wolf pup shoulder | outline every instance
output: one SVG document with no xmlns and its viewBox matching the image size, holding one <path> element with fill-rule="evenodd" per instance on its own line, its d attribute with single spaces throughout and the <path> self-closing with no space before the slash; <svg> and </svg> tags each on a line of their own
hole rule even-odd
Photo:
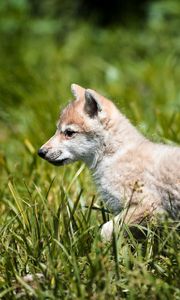
<svg viewBox="0 0 180 300">
<path fill-rule="evenodd" d="M 170 146 L 151 142 L 142 135 L 117 108 L 112 102 L 91 89 L 85 89 L 73 83 L 71 89 L 75 98 L 62 112 L 59 119 L 57 129 L 54 136 L 49 139 L 38 151 L 39 156 L 51 163 L 55 165 L 60 166 L 74 162 L 79 160 L 84 161 L 91 170 L 98 189 L 105 203 L 114 214 L 115 218 L 103 225 L 101 233 L 103 237 L 107 240 L 111 239 L 114 224 L 117 224 L 124 213 L 124 221 L 129 224 L 133 223 L 138 224 L 147 217 L 151 217 L 157 214 L 167 213 L 173 218 L 178 219 L 180 210 L 180 147 Z"/>
</svg>

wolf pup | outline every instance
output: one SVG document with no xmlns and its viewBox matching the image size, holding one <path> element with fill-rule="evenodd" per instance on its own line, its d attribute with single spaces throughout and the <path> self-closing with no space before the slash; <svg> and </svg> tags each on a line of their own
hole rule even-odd
<svg viewBox="0 0 180 300">
<path fill-rule="evenodd" d="M 117 225 L 123 217 L 125 223 L 132 224 L 136 224 L 140 223 L 145 219 L 164 212 L 169 213 L 172 218 L 178 218 L 180 206 L 180 147 L 171 146 L 153 143 L 147 139 L 142 135 L 136 129 L 120 112 L 112 102 L 91 89 L 85 89 L 73 83 L 71 89 L 75 98 L 62 112 L 57 127 L 55 135 L 42 146 L 38 152 L 39 156 L 51 163 L 55 165 L 60 166 L 74 162 L 79 160 L 84 161 L 91 170 L 96 184 L 104 202 L 115 215 L 114 219 L 104 224 L 101 231 L 102 237 L 107 240 L 111 239 L 113 227 Z"/>
</svg>

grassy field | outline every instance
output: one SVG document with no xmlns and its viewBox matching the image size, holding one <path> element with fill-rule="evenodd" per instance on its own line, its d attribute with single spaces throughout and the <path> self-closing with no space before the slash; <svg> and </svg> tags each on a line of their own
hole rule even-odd
<svg viewBox="0 0 180 300">
<path fill-rule="evenodd" d="M 111 243 L 106 244 L 101 241 L 99 227 L 112 216 L 105 211 L 86 167 L 80 163 L 60 168 L 53 167 L 37 157 L 37 149 L 54 133 L 59 111 L 71 97 L 70 84 L 74 82 L 86 87 L 93 88 L 112 99 L 118 106 L 142 132 L 152 140 L 174 144 L 180 143 L 180 40 L 177 23 L 170 20 L 168 24 L 152 17 L 143 29 L 124 28 L 101 29 L 85 24 L 80 24 L 63 35 L 55 36 L 48 32 L 48 27 L 36 21 L 27 36 L 23 33 L 15 37 L 4 35 L 0 48 L 0 216 L 0 299 L 90 299 L 94 300 L 109 299 L 180 299 L 180 267 L 178 223 L 166 220 L 159 226 L 149 224 L 146 237 L 139 242 L 133 237 L 128 227 L 122 226 L 119 238 L 114 236 Z"/>
</svg>

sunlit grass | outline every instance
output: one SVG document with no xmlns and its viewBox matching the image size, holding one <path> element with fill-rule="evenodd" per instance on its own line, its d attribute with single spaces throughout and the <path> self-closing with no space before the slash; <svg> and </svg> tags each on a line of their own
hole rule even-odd
<svg viewBox="0 0 180 300">
<path fill-rule="evenodd" d="M 171 296 L 178 299 L 178 270 L 180 261 L 178 256 L 179 246 L 178 225 L 166 221 L 159 226 L 150 224 L 146 230 L 146 234 L 142 240 L 136 240 L 127 227 L 123 225 L 118 240 L 115 234 L 111 243 L 102 242 L 99 232 L 99 226 L 103 223 L 102 210 L 94 210 L 94 196 L 84 200 L 85 196 L 79 185 L 79 179 L 75 176 L 83 170 L 81 166 L 71 179 L 66 179 L 68 186 L 59 185 L 54 178 L 51 180 L 44 178 L 44 183 L 33 184 L 31 188 L 26 186 L 24 181 L 21 186 L 9 179 L 8 186 L 9 192 L 6 197 L 1 198 L 6 206 L 6 211 L 1 224 L 1 266 L 0 271 L 1 297 L 28 299 L 34 297 L 40 299 L 54 299 L 58 298 L 77 299 L 103 299 L 109 296 L 113 299 L 133 299 L 149 297 L 163 299 L 167 299 Z M 31 274 L 32 279 L 28 281 L 27 274 Z M 82 172 L 79 177 L 84 176 Z M 17 190 L 18 186 L 21 191 Z"/>
</svg>

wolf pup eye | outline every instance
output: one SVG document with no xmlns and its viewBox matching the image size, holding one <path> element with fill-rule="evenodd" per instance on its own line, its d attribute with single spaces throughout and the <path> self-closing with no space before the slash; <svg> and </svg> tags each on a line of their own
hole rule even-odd
<svg viewBox="0 0 180 300">
<path fill-rule="evenodd" d="M 64 132 L 64 135 L 67 137 L 71 137 L 75 135 L 76 133 L 76 132 L 70 129 L 66 129 Z"/>
</svg>

